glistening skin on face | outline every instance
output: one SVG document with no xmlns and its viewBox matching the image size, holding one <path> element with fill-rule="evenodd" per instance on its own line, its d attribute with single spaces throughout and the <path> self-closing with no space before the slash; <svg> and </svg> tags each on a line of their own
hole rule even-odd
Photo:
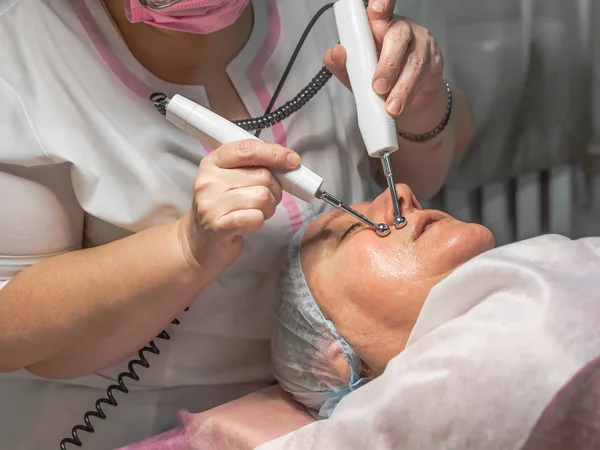
<svg viewBox="0 0 600 450">
<path fill-rule="evenodd" d="M 310 224 L 304 235 L 301 252 L 302 266 L 311 292 L 324 315 L 334 323 L 339 334 L 343 336 L 375 376 L 381 374 L 390 360 L 402 351 L 426 299 L 432 288 L 465 262 L 494 247 L 494 237 L 488 229 L 478 224 L 462 222 L 441 211 L 423 209 L 408 186 L 398 183 L 397 191 L 408 226 L 399 230 L 393 229 L 388 237 L 383 238 L 348 215 L 335 211 L 320 217 Z M 394 213 L 389 192 L 385 191 L 374 202 L 352 205 L 359 211 L 376 222 L 393 223 Z"/>
</svg>

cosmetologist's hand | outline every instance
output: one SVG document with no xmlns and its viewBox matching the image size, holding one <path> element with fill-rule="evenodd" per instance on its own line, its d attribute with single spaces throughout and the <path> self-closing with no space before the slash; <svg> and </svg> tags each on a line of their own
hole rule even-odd
<svg viewBox="0 0 600 450">
<path fill-rule="evenodd" d="M 401 117 L 416 113 L 435 114 L 437 122 L 442 119 L 447 103 L 447 96 L 443 82 L 444 63 L 442 53 L 435 40 L 426 29 L 408 18 L 395 16 L 393 11 L 397 0 L 370 0 L 367 12 L 379 54 L 379 61 L 373 79 L 373 89 L 379 94 L 386 96 L 386 108 L 389 115 L 395 118 L 400 127 Z M 324 58 L 325 64 L 336 77 L 350 89 L 350 84 L 345 66 L 346 52 L 340 44 L 329 48 Z"/>
<path fill-rule="evenodd" d="M 202 159 L 195 179 L 193 207 L 180 221 L 179 237 L 184 254 L 190 265 L 201 270 L 211 277 L 216 277 L 223 270 L 233 263 L 241 254 L 244 234 L 258 231 L 267 219 L 271 218 L 282 198 L 282 188 L 268 168 L 288 170 L 297 168 L 301 162 L 298 154 L 282 146 L 255 140 L 245 140 L 223 145 Z"/>
</svg>

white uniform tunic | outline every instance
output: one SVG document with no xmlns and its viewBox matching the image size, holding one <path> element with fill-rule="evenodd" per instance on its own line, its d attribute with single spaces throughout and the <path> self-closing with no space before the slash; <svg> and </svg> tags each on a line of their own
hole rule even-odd
<svg viewBox="0 0 600 450">
<path fill-rule="evenodd" d="M 157 224 L 177 220 L 190 206 L 194 175 L 207 149 L 159 115 L 147 98 L 156 90 L 170 96 L 179 93 L 209 107 L 202 86 L 177 86 L 159 80 L 143 68 L 129 52 L 100 0 L 0 0 L 0 287 L 29 265 L 63 252 L 108 243 Z M 95 434 L 80 433 L 87 449 L 110 449 L 153 435 L 175 425 L 179 408 L 196 412 L 250 392 L 270 382 L 269 341 L 272 309 L 277 298 L 276 282 L 281 254 L 296 227 L 326 207 L 318 201 L 311 206 L 286 195 L 273 218 L 258 232 L 246 237 L 243 256 L 197 297 L 177 327 L 169 327 L 170 341 L 156 340 L 162 354 L 149 357 L 150 369 L 138 368 L 141 382 L 127 381 L 133 392 L 125 396 L 117 393 L 118 408 L 104 407 L 109 417 L 105 422 L 94 419 Z M 304 164 L 324 177 L 326 188 L 350 203 L 370 198 L 371 169 L 358 131 L 353 96 L 334 79 L 300 112 L 261 134 L 261 138 L 298 150 Z M 103 394 L 126 364 L 93 375 L 70 381 L 47 381 L 23 371 L 0 376 L 0 448 L 15 450 L 59 448 L 59 442 Z M 248 44 L 229 66 L 227 72 L 251 116 L 262 116 L 305 25 L 325 1 L 264 0 L 253 2 L 255 23 Z M 327 13 L 311 33 L 280 96 L 280 104 L 297 94 L 320 68 L 325 50 L 338 41 L 332 13 Z"/>
</svg>

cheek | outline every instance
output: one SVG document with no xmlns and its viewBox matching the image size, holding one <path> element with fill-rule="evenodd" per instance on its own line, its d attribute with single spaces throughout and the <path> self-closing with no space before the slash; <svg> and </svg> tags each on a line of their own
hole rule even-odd
<svg viewBox="0 0 600 450">
<path fill-rule="evenodd" d="M 494 247 L 494 239 L 492 233 L 486 228 L 477 224 L 454 221 L 429 230 L 427 236 L 423 236 L 417 241 L 420 247 L 419 258 L 423 266 L 429 267 L 429 273 L 435 275 L 446 273 L 454 269 L 482 253 Z"/>
<path fill-rule="evenodd" d="M 371 236 L 359 235 L 340 254 L 337 263 L 342 269 L 350 283 L 369 289 L 376 286 L 383 287 L 389 284 L 395 286 L 401 281 L 412 279 L 423 271 L 418 255 L 418 249 L 415 243 L 409 243 L 396 239 L 380 238 L 374 242 Z"/>
<path fill-rule="evenodd" d="M 343 251 L 338 252 L 330 263 L 334 269 L 329 280 L 330 287 L 335 286 L 338 294 L 337 307 L 330 313 L 337 316 L 344 310 L 346 320 L 360 318 L 359 323 L 354 323 L 355 330 L 364 328 L 377 330 L 377 326 L 371 326 L 373 321 L 380 324 L 390 319 L 395 322 L 405 316 L 407 304 L 415 298 L 420 298 L 421 281 L 428 277 L 426 264 L 417 257 L 418 248 L 413 244 L 400 243 L 390 240 L 386 246 L 378 242 L 360 242 L 357 235 L 356 240 Z M 417 304 L 416 311 L 421 310 Z"/>
<path fill-rule="evenodd" d="M 431 286 L 422 284 L 422 280 L 429 277 L 423 273 L 426 268 L 419 265 L 416 246 L 404 244 L 396 248 L 390 240 L 389 246 L 352 245 L 353 251 L 341 254 L 335 262 L 337 268 L 335 277 L 341 294 L 338 306 L 329 312 L 339 332 L 359 354 L 364 361 L 377 372 L 383 371 L 389 360 L 399 354 L 403 349 L 421 310 L 423 302 Z M 355 249 L 361 248 L 360 255 Z"/>
</svg>

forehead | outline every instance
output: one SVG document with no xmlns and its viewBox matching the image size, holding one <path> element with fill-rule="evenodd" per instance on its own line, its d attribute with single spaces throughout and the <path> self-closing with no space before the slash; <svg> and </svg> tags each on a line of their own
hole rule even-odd
<svg viewBox="0 0 600 450">
<path fill-rule="evenodd" d="M 303 249 L 314 244 L 321 245 L 325 243 L 335 236 L 336 231 L 338 231 L 346 213 L 340 210 L 336 210 L 317 218 L 310 224 L 304 234 L 302 245 Z"/>
<path fill-rule="evenodd" d="M 336 229 L 340 227 L 337 225 L 346 213 L 340 210 L 335 210 L 318 217 L 308 225 L 303 236 L 301 246 L 301 255 L 303 260 L 309 260 L 311 265 L 329 252 L 330 243 L 333 241 L 336 234 Z"/>
<path fill-rule="evenodd" d="M 336 220 L 341 217 L 345 214 L 345 212 L 339 209 L 337 209 L 319 218 L 320 219 L 322 223 L 318 223 L 318 221 L 316 221 L 315 228 L 317 227 L 321 229 L 328 228 L 330 228 L 332 223 Z"/>
</svg>

